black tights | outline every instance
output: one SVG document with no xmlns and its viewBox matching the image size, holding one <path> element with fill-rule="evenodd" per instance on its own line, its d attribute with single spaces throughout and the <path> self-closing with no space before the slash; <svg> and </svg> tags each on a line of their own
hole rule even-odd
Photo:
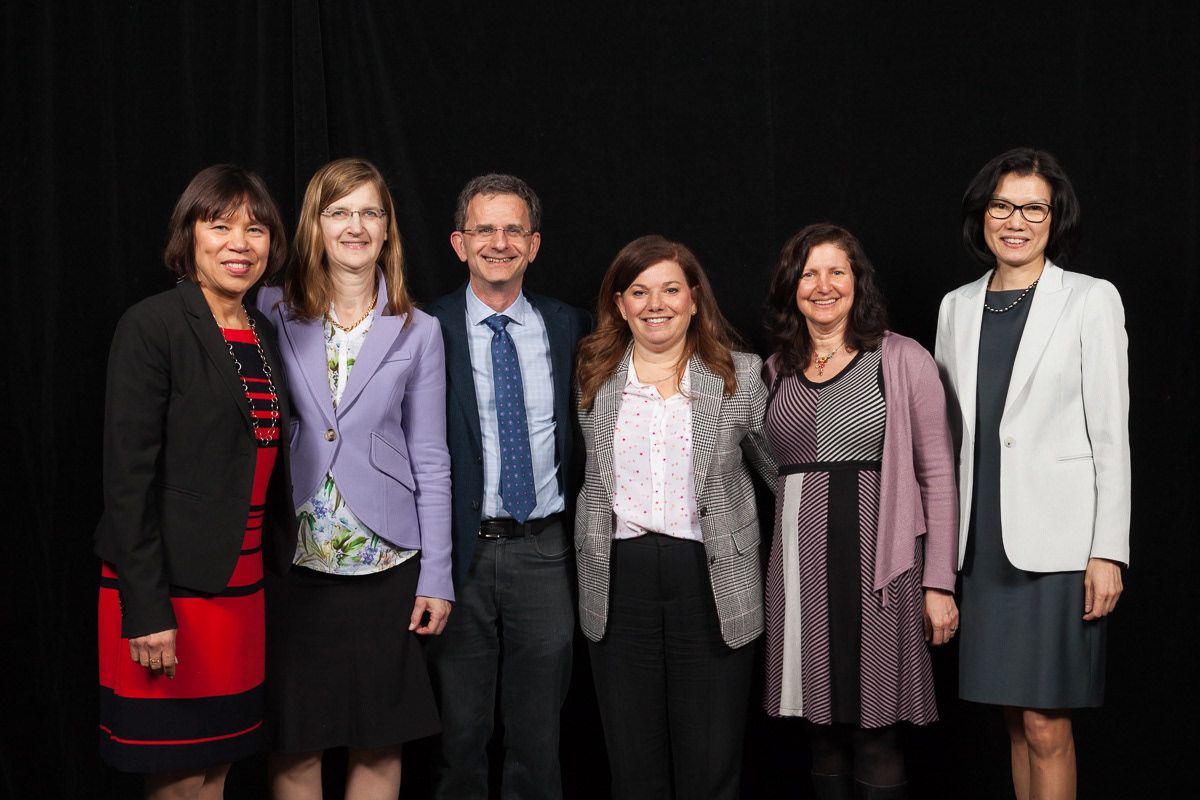
<svg viewBox="0 0 1200 800">
<path fill-rule="evenodd" d="M 812 772 L 817 775 L 853 776 L 856 781 L 878 787 L 896 786 L 906 781 L 905 764 L 898 730 L 895 725 L 872 729 L 863 729 L 844 724 L 825 725 L 809 724 L 812 755 Z"/>
</svg>

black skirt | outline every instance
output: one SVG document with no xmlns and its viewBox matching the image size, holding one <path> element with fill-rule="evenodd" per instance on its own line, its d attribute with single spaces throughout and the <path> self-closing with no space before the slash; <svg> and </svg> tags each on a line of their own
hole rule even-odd
<svg viewBox="0 0 1200 800">
<path fill-rule="evenodd" d="M 333 575 L 293 566 L 284 578 L 267 573 L 267 735 L 270 748 L 276 752 L 309 753 L 340 746 L 361 749 L 384 747 L 439 733 L 440 722 L 426 666 L 423 638 L 408 630 L 419 573 L 419 555 L 382 573 L 354 576 Z"/>
</svg>

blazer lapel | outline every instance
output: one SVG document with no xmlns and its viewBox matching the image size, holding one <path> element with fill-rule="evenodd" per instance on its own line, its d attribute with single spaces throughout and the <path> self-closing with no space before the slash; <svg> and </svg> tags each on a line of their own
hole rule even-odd
<svg viewBox="0 0 1200 800">
<path fill-rule="evenodd" d="M 303 377 L 303 381 L 314 402 L 314 406 L 320 410 L 328 427 L 332 427 L 333 421 L 332 397 L 328 381 L 328 369 L 323 326 L 320 319 L 309 320 L 292 317 L 286 309 L 286 304 L 280 303 L 272 309 L 272 313 L 279 314 L 284 322 L 280 327 L 284 334 L 283 340 L 293 353 L 293 360 Z"/>
<path fill-rule="evenodd" d="M 572 389 L 570 379 L 573 373 L 574 351 L 569 345 L 571 335 L 568 321 L 562 311 L 543 302 L 535 295 L 525 294 L 528 300 L 540 314 L 547 331 L 551 364 L 551 376 L 553 388 L 556 448 L 558 457 L 557 477 L 560 491 L 565 491 L 566 463 L 569 459 L 572 430 L 572 420 L 570 401 Z"/>
<path fill-rule="evenodd" d="M 534 297 L 527 295 L 532 305 L 538 310 L 547 329 L 551 362 L 556 415 L 558 417 L 559 401 L 570 397 L 569 379 L 572 372 L 571 361 L 574 355 L 565 344 L 569 340 L 570 333 L 563 315 L 556 310 L 548 308 L 543 304 L 535 301 Z M 556 423 L 561 421 L 556 419 Z"/>
<path fill-rule="evenodd" d="M 467 330 L 465 296 L 465 288 L 453 294 L 451 301 L 447 301 L 449 320 L 443 327 L 448 379 L 449 406 L 457 406 L 467 423 L 467 429 L 477 456 L 482 455 L 482 435 Z"/>
<path fill-rule="evenodd" d="M 385 355 L 392 351 L 393 345 L 402 331 L 408 315 L 394 316 L 380 314 L 372 323 L 348 377 L 348 382 L 344 391 L 336 412 L 339 417 L 351 407 L 382 364 Z"/>
<path fill-rule="evenodd" d="M 961 409 L 962 425 L 970 441 L 974 441 L 974 433 L 979 347 L 986 288 L 991 275 L 990 271 L 966 289 L 954 305 L 954 325 L 956 330 L 964 332 L 962 339 L 955 343 L 957 361 L 956 365 L 958 401 Z"/>
<path fill-rule="evenodd" d="M 1015 358 L 1006 398 L 1004 410 L 1005 416 L 1031 379 L 1070 296 L 1071 290 L 1063 286 L 1062 270 L 1048 261 L 1031 300 L 1031 305 Z"/>
<path fill-rule="evenodd" d="M 601 496 L 611 501 L 614 481 L 613 452 L 614 433 L 623 397 L 632 350 L 630 345 L 615 371 L 599 390 L 593 402 L 592 414 L 593 446 L 595 450 L 596 462 L 599 466 L 603 492 Z"/>
<path fill-rule="evenodd" d="M 692 464 L 695 492 L 698 500 L 701 496 L 701 488 L 704 484 L 717 443 L 720 410 L 724 394 L 724 381 L 709 369 L 698 356 L 693 355 L 689 361 L 692 426 Z"/>
<path fill-rule="evenodd" d="M 247 428 L 252 428 L 245 388 L 238 375 L 230 357 L 228 344 L 221 334 L 220 329 L 199 287 L 190 281 L 184 280 L 176 285 L 182 295 L 189 325 L 200 342 L 206 354 L 212 362 L 236 405 Z"/>
</svg>

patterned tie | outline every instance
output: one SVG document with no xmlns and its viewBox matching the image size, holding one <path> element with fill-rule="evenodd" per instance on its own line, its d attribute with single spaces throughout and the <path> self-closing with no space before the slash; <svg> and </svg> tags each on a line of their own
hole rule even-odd
<svg viewBox="0 0 1200 800">
<path fill-rule="evenodd" d="M 536 503 L 524 394 L 518 359 L 514 343 L 505 326 L 512 320 L 507 315 L 492 315 L 483 321 L 494 333 L 491 345 L 494 389 L 498 422 L 501 466 L 500 479 L 500 494 L 504 507 L 518 523 L 524 523 L 532 512 Z"/>
</svg>

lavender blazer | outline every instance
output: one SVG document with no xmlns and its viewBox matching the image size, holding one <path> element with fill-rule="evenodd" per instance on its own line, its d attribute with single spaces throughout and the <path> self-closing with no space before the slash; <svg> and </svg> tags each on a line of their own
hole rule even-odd
<svg viewBox="0 0 1200 800">
<path fill-rule="evenodd" d="M 387 289 L 381 274 L 377 277 L 379 298 L 375 320 L 356 361 L 337 410 L 332 403 L 322 321 L 293 317 L 278 287 L 263 288 L 256 303 L 276 328 L 293 398 L 290 445 L 294 505 L 298 507 L 314 495 L 325 475 L 331 471 L 341 494 L 355 515 L 375 533 L 398 547 L 422 551 L 417 595 L 454 600 L 451 572 L 451 500 L 450 459 L 446 441 L 444 348 L 438 321 L 416 309 L 406 316 L 385 315 Z"/>
</svg>

